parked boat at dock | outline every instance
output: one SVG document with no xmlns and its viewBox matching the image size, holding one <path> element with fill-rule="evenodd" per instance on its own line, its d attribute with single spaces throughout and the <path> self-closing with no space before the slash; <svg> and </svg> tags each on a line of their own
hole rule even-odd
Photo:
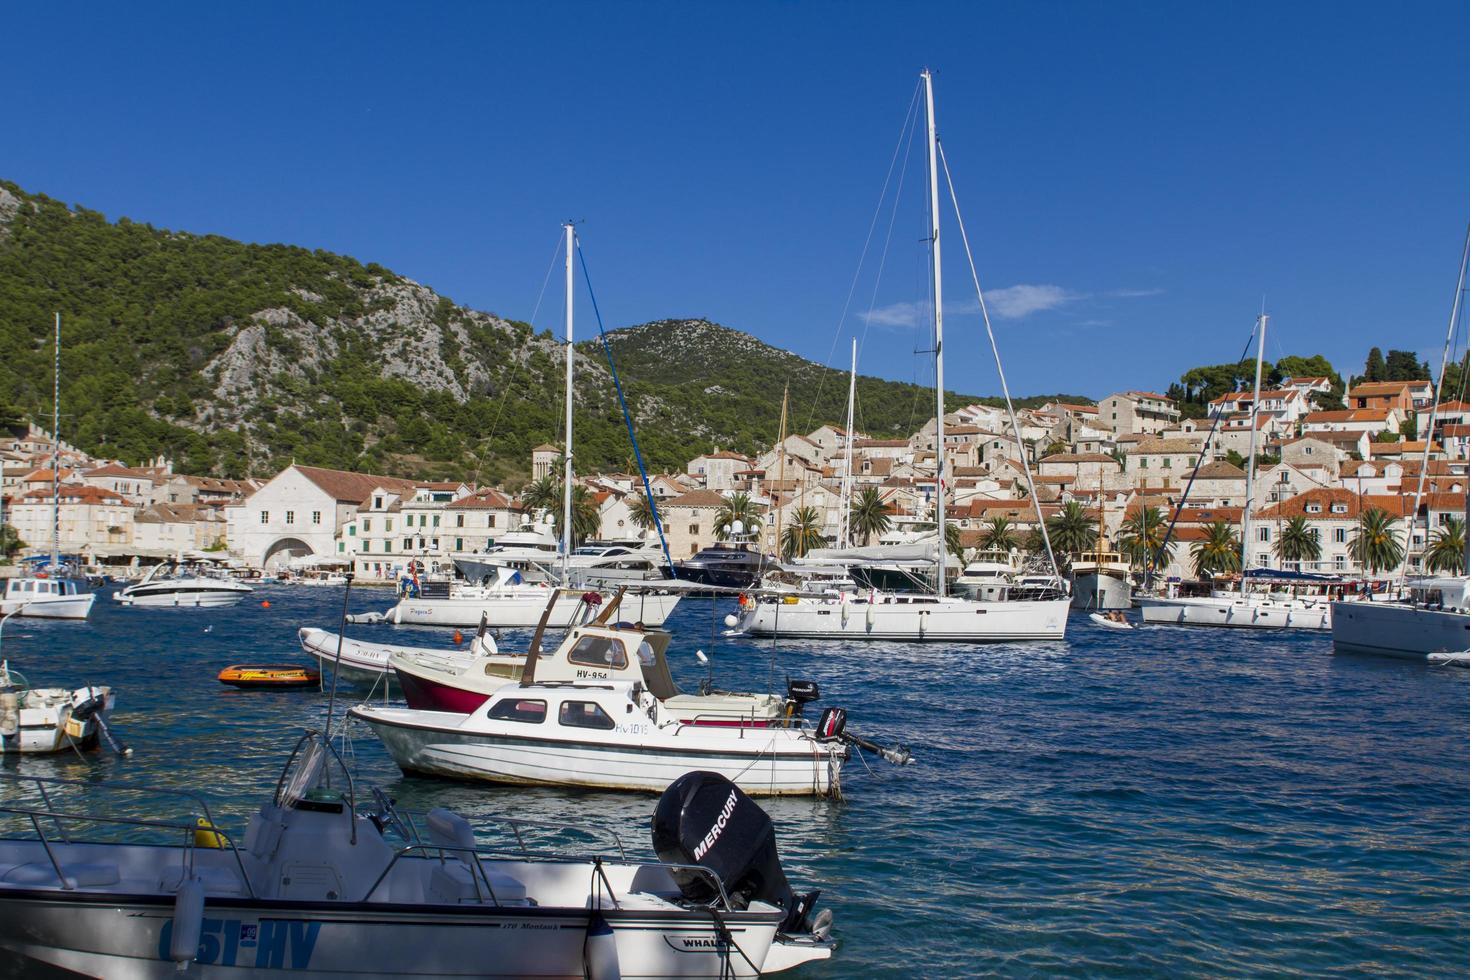
<svg viewBox="0 0 1470 980">
<path fill-rule="evenodd" d="M 537 627 L 553 586 L 521 584 L 518 573 L 508 569 L 498 569 L 496 578 L 490 585 L 482 586 L 423 582 L 420 596 L 406 596 L 384 614 L 388 621 L 395 624 L 475 628 L 483 621 L 498 629 L 529 628 Z M 624 616 L 649 626 L 660 626 L 678 604 L 681 595 L 661 590 L 643 589 L 630 594 L 624 603 Z M 611 598 L 609 592 L 572 589 L 579 601 L 559 603 L 548 626 L 557 629 L 566 629 L 592 618 L 603 603 Z"/>
<path fill-rule="evenodd" d="M 224 828 L 198 796 L 148 787 L 0 774 L 9 785 L 0 812 L 27 821 L 37 837 L 0 839 L 0 948 L 15 967 L 99 976 L 224 978 L 284 969 L 306 977 L 614 977 L 618 976 L 755 977 L 831 956 L 830 913 L 814 914 L 815 896 L 793 893 L 781 869 L 769 817 L 729 783 L 703 778 L 672 785 L 656 811 L 653 842 L 659 861 L 628 861 L 618 839 L 613 854 L 581 856 L 516 848 L 486 853 L 466 819 L 444 808 L 410 814 L 376 790 L 371 803 L 359 799 L 350 773 L 325 738 L 309 732 L 293 751 L 270 799 L 252 816 L 242 840 Z M 109 814 L 106 800 L 139 790 L 178 801 L 186 816 L 124 817 Z M 84 837 L 101 824 L 163 839 L 125 843 Z M 509 817 L 500 822 L 511 836 L 525 823 Z"/>
<path fill-rule="evenodd" d="M 90 614 L 96 594 L 86 591 L 84 583 L 72 577 L 53 576 L 44 574 L 6 579 L 3 599 L 0 599 L 0 615 L 18 615 L 31 618 L 74 620 L 86 620 Z"/>
<path fill-rule="evenodd" d="M 8 662 L 0 661 L 0 755 L 53 753 L 75 748 L 86 748 L 95 744 L 106 717 L 115 708 L 116 698 L 109 686 L 87 686 L 74 689 L 32 687 L 21 673 L 10 668 Z"/>
</svg>

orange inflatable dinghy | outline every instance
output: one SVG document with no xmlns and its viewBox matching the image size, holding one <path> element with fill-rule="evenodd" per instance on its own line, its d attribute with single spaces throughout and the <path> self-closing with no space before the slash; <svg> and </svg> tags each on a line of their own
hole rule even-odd
<svg viewBox="0 0 1470 980">
<path fill-rule="evenodd" d="M 306 667 L 288 664 L 242 664 L 229 666 L 218 674 L 219 682 L 241 688 L 297 688 L 319 686 L 321 676 L 317 670 Z"/>
</svg>

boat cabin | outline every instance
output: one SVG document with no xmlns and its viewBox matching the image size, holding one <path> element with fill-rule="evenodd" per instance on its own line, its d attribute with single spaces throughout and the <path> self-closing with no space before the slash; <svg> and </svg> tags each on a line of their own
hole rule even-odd
<svg viewBox="0 0 1470 980">
<path fill-rule="evenodd" d="M 5 599 L 32 600 L 42 596 L 70 596 L 79 594 L 78 584 L 74 579 L 60 578 L 26 577 L 6 580 Z"/>
</svg>

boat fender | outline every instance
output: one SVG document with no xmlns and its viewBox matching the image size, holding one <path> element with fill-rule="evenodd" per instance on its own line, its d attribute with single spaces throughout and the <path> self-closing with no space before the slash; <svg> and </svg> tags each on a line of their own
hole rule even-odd
<svg viewBox="0 0 1470 980">
<path fill-rule="evenodd" d="M 20 701 L 20 693 L 14 689 L 0 693 L 0 735 L 11 737 L 19 733 Z"/>
<path fill-rule="evenodd" d="M 180 965 L 193 962 L 199 951 L 201 936 L 205 898 L 204 885 L 197 877 L 190 877 L 182 883 L 176 895 L 174 911 L 169 940 L 169 958 Z"/>
<path fill-rule="evenodd" d="M 589 922 L 584 946 L 585 974 L 588 980 L 621 980 L 621 974 L 617 951 L 617 942 L 612 928 L 604 916 L 599 912 L 593 911 Z"/>
<path fill-rule="evenodd" d="M 871 591 L 869 597 L 867 607 L 865 614 L 865 623 L 870 631 L 874 624 L 875 618 L 876 591 Z"/>
<path fill-rule="evenodd" d="M 197 817 L 196 822 L 196 827 L 193 838 L 195 847 L 217 849 L 223 848 L 224 844 L 222 837 L 215 826 L 206 817 Z"/>
<path fill-rule="evenodd" d="M 847 593 L 843 593 L 840 599 L 840 619 L 841 625 L 845 628 L 849 622 L 850 614 L 850 610 Z"/>
<path fill-rule="evenodd" d="M 733 613 L 725 615 L 724 622 L 727 628 L 735 628 L 738 624 L 739 620 Z"/>
</svg>

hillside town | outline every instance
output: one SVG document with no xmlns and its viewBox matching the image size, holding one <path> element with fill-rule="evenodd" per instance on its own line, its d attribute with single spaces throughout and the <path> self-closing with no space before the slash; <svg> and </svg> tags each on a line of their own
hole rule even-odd
<svg viewBox="0 0 1470 980">
<path fill-rule="evenodd" d="M 1035 545 L 1038 523 L 1080 513 L 1105 532 L 1105 551 L 1150 521 L 1172 526 L 1164 575 L 1188 578 L 1196 573 L 1191 551 L 1222 522 L 1239 535 L 1247 491 L 1246 459 L 1255 421 L 1256 455 L 1248 564 L 1353 575 L 1365 572 L 1353 549 L 1354 532 L 1366 511 L 1382 510 L 1400 531 L 1408 569 L 1421 570 L 1435 531 L 1463 513 L 1470 450 L 1470 403 L 1446 402 L 1434 414 L 1433 432 L 1417 432 L 1435 397 L 1430 381 L 1362 382 L 1348 389 L 1339 409 L 1327 377 L 1288 377 L 1253 406 L 1250 391 L 1231 391 L 1213 400 L 1205 418 L 1184 418 L 1172 398 L 1150 391 L 1123 390 L 1091 404 L 1052 402 L 1018 413 L 1019 444 L 1004 409 L 975 403 L 945 417 L 941 448 L 933 418 L 907 438 L 875 438 L 828 423 L 751 457 L 717 446 L 688 461 L 682 472 L 649 474 L 670 557 L 683 559 L 732 536 L 721 516 L 737 500 L 751 527 L 740 543 L 778 554 L 778 527 L 810 524 L 823 544 L 839 544 L 845 501 L 876 493 L 884 515 L 851 543 L 864 544 L 933 532 L 937 453 L 943 452 L 949 520 L 966 554 L 1009 552 L 1013 561 Z M 545 443 L 531 453 L 528 484 L 513 491 L 463 482 L 433 482 L 293 464 L 266 480 L 228 480 L 177 473 L 164 457 L 138 467 L 90 456 L 34 427 L 2 441 L 4 517 L 21 554 L 49 554 L 52 545 L 92 566 L 122 574 L 172 557 L 207 557 L 271 575 L 311 568 L 350 569 L 361 582 L 394 582 L 416 559 L 424 571 L 448 570 L 452 554 L 486 550 L 506 533 L 529 527 L 553 529 L 561 508 L 528 505 L 527 488 L 560 478 L 561 449 Z M 596 520 L 596 540 L 657 542 L 637 473 L 595 473 L 575 477 Z M 1282 529 L 1293 520 L 1309 529 L 1317 556 L 1307 560 L 1281 550 Z M 60 500 L 53 529 L 53 494 Z"/>
</svg>

